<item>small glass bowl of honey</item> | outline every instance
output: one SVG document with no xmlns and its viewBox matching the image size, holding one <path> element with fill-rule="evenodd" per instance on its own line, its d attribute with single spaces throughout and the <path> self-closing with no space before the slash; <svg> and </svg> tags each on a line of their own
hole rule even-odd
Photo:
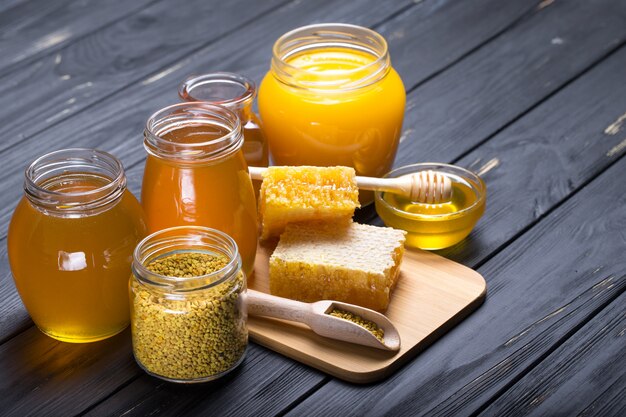
<svg viewBox="0 0 626 417">
<path fill-rule="evenodd" d="M 438 171 L 449 178 L 452 186 L 452 196 L 450 201 L 439 204 L 429 204 L 414 202 L 403 196 L 387 192 L 376 192 L 375 199 L 376 211 L 387 226 L 408 231 L 405 246 L 423 249 L 433 250 L 442 249 L 456 244 L 468 236 L 484 212 L 486 199 L 486 186 L 482 179 L 474 173 L 466 169 L 453 165 L 438 163 L 421 163 L 401 167 L 390 172 L 384 177 L 398 177 L 428 170 Z"/>
</svg>

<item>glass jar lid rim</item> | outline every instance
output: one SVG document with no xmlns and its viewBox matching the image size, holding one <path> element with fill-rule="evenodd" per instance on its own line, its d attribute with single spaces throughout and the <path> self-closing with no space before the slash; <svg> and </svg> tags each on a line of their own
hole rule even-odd
<svg viewBox="0 0 626 417">
<path fill-rule="evenodd" d="M 120 160 L 113 155 L 105 151 L 88 148 L 68 148 L 55 151 L 49 152 L 35 159 L 25 170 L 25 178 L 29 186 L 38 190 L 52 195 L 61 196 L 76 197 L 87 196 L 99 193 L 110 188 L 116 188 L 116 184 L 122 180 L 125 176 L 123 166 Z M 109 178 L 110 182 L 105 185 L 90 190 L 77 192 L 70 192 L 51 190 L 44 188 L 37 182 L 37 178 L 34 177 L 37 166 L 41 164 L 47 159 L 64 154 L 65 153 L 90 153 L 112 162 L 116 171 L 115 177 Z"/>
<path fill-rule="evenodd" d="M 293 71 L 307 71 L 285 61 L 284 58 L 288 57 L 292 54 L 281 54 L 280 47 L 290 38 L 299 33 L 303 33 L 314 29 L 318 29 L 322 30 L 335 28 L 355 31 L 357 30 L 366 33 L 377 41 L 381 45 L 381 50 L 376 55 L 376 59 L 364 66 L 349 70 L 343 72 L 348 74 L 358 72 L 370 67 L 372 68 L 381 64 L 381 61 L 388 60 L 388 46 L 384 37 L 374 30 L 358 25 L 342 23 L 322 23 L 320 24 L 313 24 L 299 27 L 287 32 L 278 38 L 274 44 L 272 50 L 274 59 L 279 60 L 281 64 Z"/>
<path fill-rule="evenodd" d="M 160 109 L 151 115 L 146 123 L 144 134 L 144 145 L 150 154 L 167 159 L 172 159 L 191 162 L 212 160 L 226 156 L 239 149 L 243 143 L 243 136 L 240 118 L 231 110 L 221 105 L 198 101 L 173 104 Z M 194 116 L 199 116 L 207 120 L 213 120 L 215 124 L 224 123 L 229 132 L 222 136 L 208 141 L 195 143 L 181 143 L 165 139 L 161 136 L 162 132 L 157 130 L 159 123 L 169 124 L 169 118 L 175 119 L 179 116 L 192 116 L 193 111 L 197 112 Z M 182 126 L 181 120 L 173 120 L 172 125 Z M 190 119 L 187 123 L 191 124 L 194 119 Z M 207 147 L 216 147 L 208 151 Z M 173 149 L 165 149 L 169 146 Z M 188 115 L 184 112 L 191 112 Z"/>
<path fill-rule="evenodd" d="M 201 288 L 212 287 L 223 282 L 235 271 L 239 270 L 241 266 L 241 258 L 239 254 L 237 245 L 233 238 L 227 234 L 219 230 L 203 226 L 186 225 L 188 226 L 179 226 L 162 229 L 147 236 L 138 243 L 133 254 L 134 259 L 133 263 L 133 267 L 138 269 L 143 282 L 153 285 L 163 287 L 174 287 L 178 284 L 194 281 L 210 280 L 212 278 L 219 278 Z M 169 234 L 177 233 L 169 236 L 170 239 L 181 238 L 185 236 L 191 236 L 194 234 L 188 232 L 202 233 L 215 236 L 228 246 L 233 249 L 232 257 L 230 256 L 227 264 L 219 269 L 210 273 L 192 277 L 174 277 L 154 272 L 148 269 L 145 262 L 150 259 L 151 252 L 144 256 L 142 251 L 149 242 L 165 236 Z M 176 253 L 197 252 L 190 248 L 186 251 L 182 250 L 176 251 Z M 157 282 L 145 278 L 146 276 L 157 277 Z"/>
<path fill-rule="evenodd" d="M 355 25 L 339 23 L 326 23 L 300 27 L 284 34 L 274 43 L 271 64 L 271 70 L 274 77 L 281 83 L 290 87 L 325 94 L 341 94 L 362 89 L 373 85 L 387 76 L 391 69 L 387 43 L 381 35 L 368 28 Z M 330 48 L 336 48 L 355 51 L 371 55 L 375 58 L 369 62 L 361 62 L 350 68 L 343 68 L 339 71 L 313 71 L 305 66 L 295 65 L 289 61 L 289 57 L 312 50 L 322 50 Z"/>
<path fill-rule="evenodd" d="M 234 107 L 238 105 L 252 101 L 256 95 L 256 85 L 252 80 L 242 75 L 230 72 L 216 72 L 197 75 L 191 75 L 184 80 L 179 87 L 178 94 L 184 100 L 217 104 L 226 107 Z M 213 100 L 204 100 L 199 97 L 193 95 L 193 90 L 199 87 L 203 87 L 209 84 L 221 84 L 226 84 L 237 85 L 241 87 L 242 93 L 230 98 L 224 98 Z"/>
</svg>

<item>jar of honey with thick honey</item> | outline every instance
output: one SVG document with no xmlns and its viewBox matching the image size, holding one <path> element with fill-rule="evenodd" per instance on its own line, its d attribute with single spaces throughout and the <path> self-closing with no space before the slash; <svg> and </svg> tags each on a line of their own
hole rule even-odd
<svg viewBox="0 0 626 417">
<path fill-rule="evenodd" d="M 242 258 L 244 272 L 249 275 L 252 271 L 257 247 L 257 220 L 255 196 L 242 149 L 244 141 L 240 118 L 226 107 L 200 102 L 189 102 L 172 105 L 156 112 L 148 121 L 144 133 L 144 146 L 148 153 L 142 187 L 142 204 L 146 214 L 148 226 L 151 233 L 170 227 L 190 225 L 210 227 L 226 233 L 236 241 Z"/>
<path fill-rule="evenodd" d="M 129 323 L 128 285 L 134 248 L 148 232 L 139 201 L 126 189 L 126 178 L 121 162 L 109 153 L 90 149 L 68 149 L 47 154 L 34 161 L 26 170 L 24 186 L 25 195 L 19 202 L 10 223 L 8 235 L 8 255 L 15 284 L 20 296 L 34 323 L 47 335 L 66 342 L 91 342 L 107 338 L 122 331 Z"/>
<path fill-rule="evenodd" d="M 405 105 L 405 91 L 401 79 L 391 65 L 387 44 L 382 36 L 367 28 L 344 24 L 317 24 L 296 29 L 283 35 L 274 44 L 270 70 L 263 79 L 259 91 L 259 109 L 273 160 L 276 165 L 352 166 L 358 175 L 380 177 L 390 170 L 394 160 L 401 132 Z M 373 193 L 362 193 L 362 204 L 373 202 Z"/>
</svg>

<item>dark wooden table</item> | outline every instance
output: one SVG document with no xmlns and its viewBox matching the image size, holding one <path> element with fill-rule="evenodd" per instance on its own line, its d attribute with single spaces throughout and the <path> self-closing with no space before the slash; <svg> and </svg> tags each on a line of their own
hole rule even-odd
<svg viewBox="0 0 626 417">
<path fill-rule="evenodd" d="M 4 0 L 0 5 L 0 221 L 2 238 L 0 272 L 0 414 L 11 415 L 384 415 L 626 415 L 626 96 L 626 0 L 443 0 L 403 1 L 169 0 Z M 488 296 L 483 306 L 387 380 L 360 387 L 333 378 L 252 343 L 245 362 L 235 373 L 217 382 L 196 386 L 176 386 L 145 375 L 134 362 L 128 331 L 103 342 L 81 345 L 62 343 L 45 336 L 34 327 L 15 290 L 6 256 L 6 226 L 22 190 L 23 170 L 38 155 L 66 147 L 95 147 L 115 153 L 125 163 L 131 190 L 138 195 L 145 156 L 141 135 L 145 119 L 158 108 L 176 102 L 177 84 L 190 73 L 226 70 L 246 74 L 258 82 L 269 67 L 272 42 L 285 31 L 305 24 L 338 21 L 373 27 L 388 39 L 393 64 L 403 78 L 408 94 L 405 124 L 396 166 L 425 161 L 451 162 L 478 171 L 488 184 L 487 213 L 468 239 L 440 254 L 478 270 L 488 281 Z"/>
</svg>

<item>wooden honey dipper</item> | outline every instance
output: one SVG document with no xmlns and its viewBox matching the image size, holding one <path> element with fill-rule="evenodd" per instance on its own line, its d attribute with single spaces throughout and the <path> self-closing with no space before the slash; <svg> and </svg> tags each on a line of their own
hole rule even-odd
<svg viewBox="0 0 626 417">
<path fill-rule="evenodd" d="M 393 178 L 383 178 L 356 176 L 356 181 L 359 188 L 365 190 L 389 192 L 407 197 L 414 202 L 430 204 L 438 204 L 446 202 L 450 200 L 452 195 L 452 185 L 449 177 L 438 171 L 428 170 Z M 249 167 L 250 177 L 256 180 L 263 180 L 262 175 L 268 169 L 261 167 Z"/>
</svg>

